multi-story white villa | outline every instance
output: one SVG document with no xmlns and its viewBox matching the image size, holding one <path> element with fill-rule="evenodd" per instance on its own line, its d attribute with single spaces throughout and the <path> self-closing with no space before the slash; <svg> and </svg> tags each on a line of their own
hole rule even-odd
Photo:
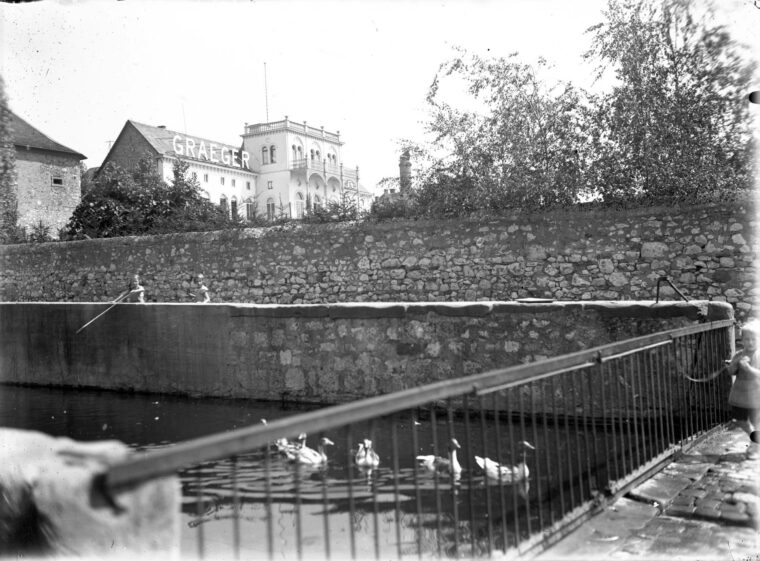
<svg viewBox="0 0 760 561">
<path fill-rule="evenodd" d="M 369 208 L 374 195 L 360 186 L 358 167 L 350 168 L 342 162 L 340 135 L 290 120 L 286 117 L 283 121 L 245 125 L 242 145 L 237 146 L 180 133 L 166 128 L 127 121 L 100 168 L 112 162 L 126 169 L 133 168 L 142 157 L 148 156 L 155 161 L 157 171 L 167 182 L 172 179 L 174 161 L 181 159 L 189 164 L 188 173 L 197 179 L 205 197 L 232 212 L 251 220 L 256 213 L 272 219 L 283 216 L 301 219 L 310 205 L 321 207 L 332 201 L 351 201 L 364 210 Z"/>
</svg>

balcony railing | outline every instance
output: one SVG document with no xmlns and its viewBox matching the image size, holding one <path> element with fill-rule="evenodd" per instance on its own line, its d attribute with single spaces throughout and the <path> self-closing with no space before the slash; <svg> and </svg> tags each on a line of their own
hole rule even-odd
<svg viewBox="0 0 760 561">
<path fill-rule="evenodd" d="M 246 134 L 266 134 L 286 130 L 292 132 L 304 134 L 308 136 L 333 142 L 340 144 L 340 133 L 334 133 L 327 131 L 322 127 L 318 128 L 310 126 L 305 123 L 299 123 L 286 119 L 279 121 L 249 125 L 245 127 Z"/>
<path fill-rule="evenodd" d="M 356 168 L 352 168 L 335 164 L 331 164 L 324 161 L 314 160 L 307 158 L 293 160 L 289 168 L 292 170 L 305 170 L 309 172 L 315 171 L 324 175 L 332 175 L 336 177 L 341 177 L 345 180 L 352 180 L 357 183 L 358 172 Z"/>
<path fill-rule="evenodd" d="M 213 557 L 233 555 L 299 558 L 479 557 L 505 554 L 515 556 L 532 553 L 549 543 L 659 469 L 698 436 L 729 419 L 727 401 L 730 379 L 723 372 L 724 362 L 733 352 L 733 321 L 720 321 L 659 333 L 536 362 L 437 383 L 328 408 L 136 455 L 106 472 L 105 483 L 114 489 L 180 470 L 185 495 L 186 515 L 199 558 L 208 553 L 205 532 L 216 526 L 216 536 L 229 535 L 229 543 L 214 543 Z M 310 448 L 326 437 L 332 443 L 314 464 L 295 440 L 299 433 L 307 433 Z M 364 462 L 369 441 L 379 456 L 378 465 Z M 281 453 L 272 443 L 287 436 L 290 448 Z"/>
</svg>

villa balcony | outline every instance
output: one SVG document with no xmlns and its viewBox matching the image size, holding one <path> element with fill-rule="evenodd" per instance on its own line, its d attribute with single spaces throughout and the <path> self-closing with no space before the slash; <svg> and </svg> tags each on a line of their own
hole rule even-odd
<svg viewBox="0 0 760 561">
<path fill-rule="evenodd" d="M 319 173 L 326 180 L 330 177 L 335 177 L 344 181 L 351 180 L 358 184 L 358 168 L 350 168 L 341 164 L 335 164 L 327 163 L 327 160 L 318 161 L 307 158 L 301 158 L 291 162 L 290 167 L 291 172 L 303 174 L 308 177 L 311 173 Z"/>
</svg>

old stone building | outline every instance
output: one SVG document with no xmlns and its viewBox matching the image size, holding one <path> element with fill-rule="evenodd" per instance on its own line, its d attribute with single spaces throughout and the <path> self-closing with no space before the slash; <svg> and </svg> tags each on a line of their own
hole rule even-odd
<svg viewBox="0 0 760 561">
<path fill-rule="evenodd" d="M 17 177 L 18 225 L 29 232 L 33 228 L 41 225 L 50 228 L 50 235 L 57 238 L 59 229 L 65 226 L 81 199 L 80 186 L 80 162 L 87 157 L 53 140 L 10 111 L 10 126 L 15 155 Z"/>
</svg>

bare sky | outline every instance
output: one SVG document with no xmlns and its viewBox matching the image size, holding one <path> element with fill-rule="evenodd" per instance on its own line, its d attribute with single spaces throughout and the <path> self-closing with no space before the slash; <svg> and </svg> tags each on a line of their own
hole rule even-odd
<svg viewBox="0 0 760 561">
<path fill-rule="evenodd" d="M 359 166 L 362 184 L 371 190 L 381 178 L 398 174 L 398 138 L 421 139 L 425 95 L 439 64 L 452 56 L 454 45 L 482 55 L 504 56 L 517 51 L 525 62 L 534 62 L 540 55 L 555 65 L 556 79 L 570 80 L 582 87 L 590 86 L 592 69 L 580 59 L 590 42 L 585 30 L 602 19 L 603 0 L 400 1 L 296 1 L 220 2 L 179 0 L 159 2 L 132 0 L 120 2 L 90 0 L 82 2 L 44 2 L 0 5 L 0 69 L 12 110 L 55 140 L 87 155 L 87 167 L 99 166 L 127 118 L 233 144 L 239 143 L 244 123 L 264 122 L 268 120 L 290 119 L 341 133 L 344 163 Z M 744 41 L 756 40 L 760 11 L 750 0 L 728 0 L 720 3 L 723 21 Z M 265 97 L 264 62 L 269 94 Z"/>
</svg>

